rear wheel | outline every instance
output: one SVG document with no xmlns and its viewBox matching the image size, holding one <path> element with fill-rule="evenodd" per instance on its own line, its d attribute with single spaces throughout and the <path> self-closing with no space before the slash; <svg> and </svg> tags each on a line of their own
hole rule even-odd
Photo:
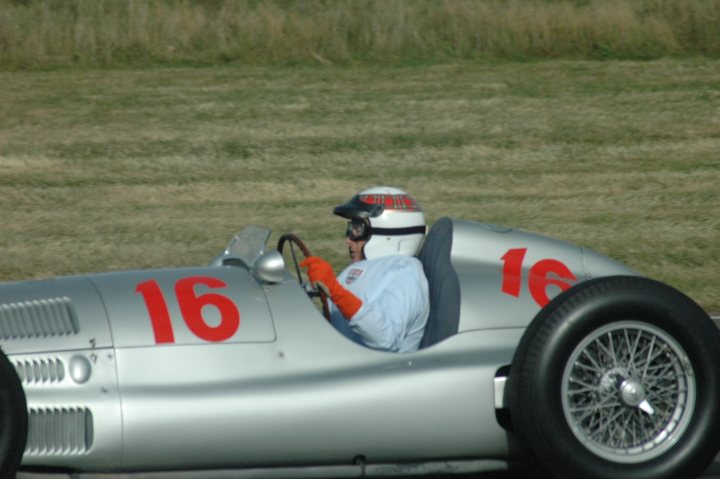
<svg viewBox="0 0 720 479">
<path fill-rule="evenodd" d="M 25 396 L 22 386 L 15 369 L 6 356 L 0 351 L 0 478 L 14 478 L 25 449 L 27 437 L 28 416 Z"/>
<path fill-rule="evenodd" d="M 607 277 L 582 283 L 560 295 L 541 311 L 531 324 L 516 351 L 508 385 L 512 421 L 521 440 L 544 468 L 557 477 L 637 479 L 695 477 L 711 462 L 720 444 L 720 333 L 704 311 L 682 293 L 656 281 L 635 277 Z"/>
</svg>

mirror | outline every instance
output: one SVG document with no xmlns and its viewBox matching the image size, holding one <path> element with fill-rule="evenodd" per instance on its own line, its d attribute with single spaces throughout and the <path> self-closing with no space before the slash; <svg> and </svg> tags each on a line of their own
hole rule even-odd
<svg viewBox="0 0 720 479">
<path fill-rule="evenodd" d="M 284 280 L 285 272 L 285 263 L 281 253 L 275 249 L 264 253 L 259 257 L 254 266 L 254 275 L 257 280 L 268 283 L 278 283 Z"/>
</svg>

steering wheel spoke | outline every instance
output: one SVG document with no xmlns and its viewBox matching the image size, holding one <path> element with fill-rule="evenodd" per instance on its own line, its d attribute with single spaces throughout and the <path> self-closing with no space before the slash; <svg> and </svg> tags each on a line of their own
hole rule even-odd
<svg viewBox="0 0 720 479">
<path fill-rule="evenodd" d="M 311 252 L 300 238 L 296 235 L 292 233 L 286 233 L 281 236 L 278 241 L 277 249 L 282 255 L 285 244 L 288 244 L 294 267 L 298 280 L 300 284 L 310 297 L 319 297 L 322 305 L 323 316 L 329 321 L 330 316 L 327 296 L 325 292 L 320 289 L 316 289 L 311 285 L 303 281 L 303 276 L 295 249 L 295 245 L 299 248 L 305 258 L 312 256 Z"/>
</svg>

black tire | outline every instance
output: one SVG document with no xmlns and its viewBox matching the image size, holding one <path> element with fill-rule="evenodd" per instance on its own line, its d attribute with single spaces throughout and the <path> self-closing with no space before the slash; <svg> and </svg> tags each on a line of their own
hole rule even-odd
<svg viewBox="0 0 720 479">
<path fill-rule="evenodd" d="M 24 391 L 15 369 L 5 355 L 0 350 L 0 477 L 10 479 L 14 478 L 24 453 L 27 439 L 28 423 L 28 415 Z"/>
<path fill-rule="evenodd" d="M 580 284 L 558 296 L 538 313 L 523 337 L 513 359 L 507 391 L 512 422 L 517 435 L 534 460 L 557 478 L 635 479 L 697 477 L 712 461 L 720 446 L 720 332 L 705 312 L 687 296 L 663 283 L 640 277 L 616 276 L 595 279 Z"/>
</svg>

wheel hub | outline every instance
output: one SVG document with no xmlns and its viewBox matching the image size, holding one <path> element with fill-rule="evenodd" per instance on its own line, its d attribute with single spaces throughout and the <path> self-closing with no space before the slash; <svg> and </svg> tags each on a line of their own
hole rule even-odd
<svg viewBox="0 0 720 479">
<path fill-rule="evenodd" d="M 645 400 L 646 394 L 644 387 L 639 381 L 631 379 L 626 379 L 621 384 L 619 389 L 621 398 L 625 404 L 631 407 L 637 407 Z"/>
</svg>

